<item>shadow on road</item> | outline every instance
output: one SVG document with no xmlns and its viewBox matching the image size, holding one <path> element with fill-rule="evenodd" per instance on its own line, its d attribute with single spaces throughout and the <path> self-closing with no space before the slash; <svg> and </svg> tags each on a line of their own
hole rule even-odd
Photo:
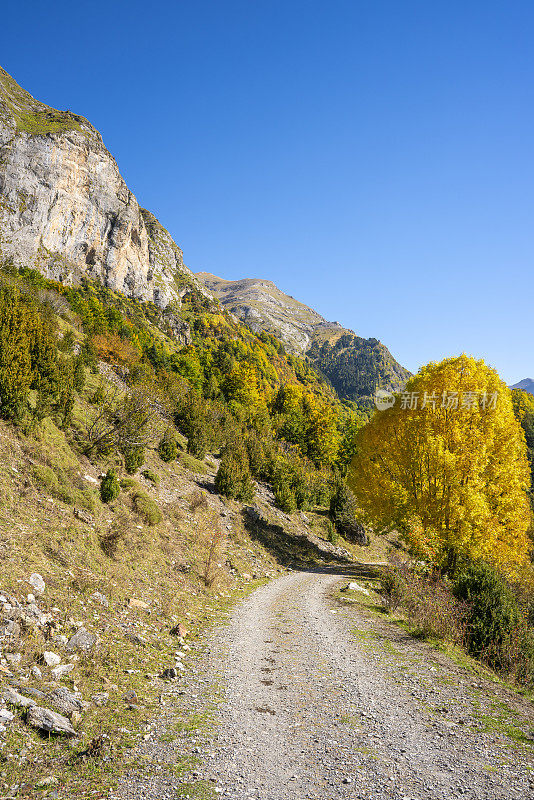
<svg viewBox="0 0 534 800">
<path fill-rule="evenodd" d="M 328 574 L 351 577 L 369 578 L 376 577 L 383 565 L 377 564 L 376 566 L 353 561 L 348 555 L 344 555 L 342 550 L 302 530 L 293 531 L 256 514 L 254 509 L 244 508 L 242 514 L 245 528 L 252 539 L 259 541 L 275 558 L 279 564 L 296 569 L 310 571 L 320 574 Z"/>
</svg>

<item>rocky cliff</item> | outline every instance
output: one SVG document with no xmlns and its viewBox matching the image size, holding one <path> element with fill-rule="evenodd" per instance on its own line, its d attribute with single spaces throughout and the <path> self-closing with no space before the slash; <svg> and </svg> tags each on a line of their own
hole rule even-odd
<svg viewBox="0 0 534 800">
<path fill-rule="evenodd" d="M 37 101 L 0 68 L 0 257 L 12 259 L 15 264 L 36 267 L 48 277 L 70 283 L 87 276 L 129 296 L 165 307 L 171 302 L 178 303 L 190 284 L 208 294 L 184 263 L 181 250 L 153 215 L 141 208 L 122 178 L 115 161 L 104 145 L 100 133 L 84 118 L 69 111 L 57 111 Z"/>
<path fill-rule="evenodd" d="M 363 339 L 337 322 L 329 322 L 314 310 L 284 293 L 271 281 L 258 279 L 226 280 L 209 273 L 201 272 L 196 275 L 226 308 L 242 320 L 256 332 L 267 331 L 280 338 L 289 352 L 299 355 L 305 355 L 312 364 L 328 378 L 342 399 L 355 400 L 373 395 L 377 388 L 397 390 L 404 384 L 411 374 L 397 362 L 386 347 L 376 338 Z"/>
</svg>

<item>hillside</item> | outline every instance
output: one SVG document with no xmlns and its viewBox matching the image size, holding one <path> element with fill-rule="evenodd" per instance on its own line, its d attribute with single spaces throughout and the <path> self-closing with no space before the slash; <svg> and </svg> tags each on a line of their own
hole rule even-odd
<svg viewBox="0 0 534 800">
<path fill-rule="evenodd" d="M 310 362 L 326 376 L 342 400 L 356 400 L 372 396 L 378 388 L 393 390 L 401 388 L 411 374 L 397 362 L 386 347 L 375 338 L 365 339 L 342 327 L 339 322 L 329 322 L 314 310 L 284 293 L 271 281 L 256 279 L 229 281 L 205 272 L 198 272 L 197 276 L 228 310 L 244 322 L 255 332 L 266 331 L 273 334 L 282 341 L 289 352 L 306 356 Z"/>
</svg>

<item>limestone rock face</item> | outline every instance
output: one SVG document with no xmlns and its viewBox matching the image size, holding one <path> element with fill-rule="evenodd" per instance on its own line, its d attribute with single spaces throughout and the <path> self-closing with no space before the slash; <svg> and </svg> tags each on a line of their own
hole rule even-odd
<svg viewBox="0 0 534 800">
<path fill-rule="evenodd" d="M 121 176 L 117 164 L 104 145 L 100 134 L 87 120 L 69 112 L 59 112 L 35 100 L 0 67 L 0 256 L 14 259 L 15 264 L 33 266 L 47 276 L 66 283 L 77 282 L 84 276 L 100 280 L 104 285 L 134 298 L 154 302 L 163 309 L 173 300 L 177 305 L 189 285 L 208 295 L 203 286 L 183 263 L 182 253 L 169 234 L 150 213 L 141 208 Z"/>
</svg>

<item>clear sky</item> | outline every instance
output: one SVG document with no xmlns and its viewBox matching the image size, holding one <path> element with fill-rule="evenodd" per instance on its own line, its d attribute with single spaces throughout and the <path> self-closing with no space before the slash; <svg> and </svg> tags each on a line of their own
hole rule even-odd
<svg viewBox="0 0 534 800">
<path fill-rule="evenodd" d="M 534 376 L 532 336 L 534 241 L 534 3 L 530 0 L 323 0 L 210 0 L 46 2 L 4 0 L 1 17 L 0 64 L 39 100 L 85 115 L 99 129 L 141 205 L 155 213 L 183 249 L 187 266 L 229 278 L 262 277 L 275 281 L 280 288 L 361 335 L 379 337 L 403 365 L 415 372 L 421 364 L 463 351 L 487 359 L 508 383 Z"/>
</svg>

